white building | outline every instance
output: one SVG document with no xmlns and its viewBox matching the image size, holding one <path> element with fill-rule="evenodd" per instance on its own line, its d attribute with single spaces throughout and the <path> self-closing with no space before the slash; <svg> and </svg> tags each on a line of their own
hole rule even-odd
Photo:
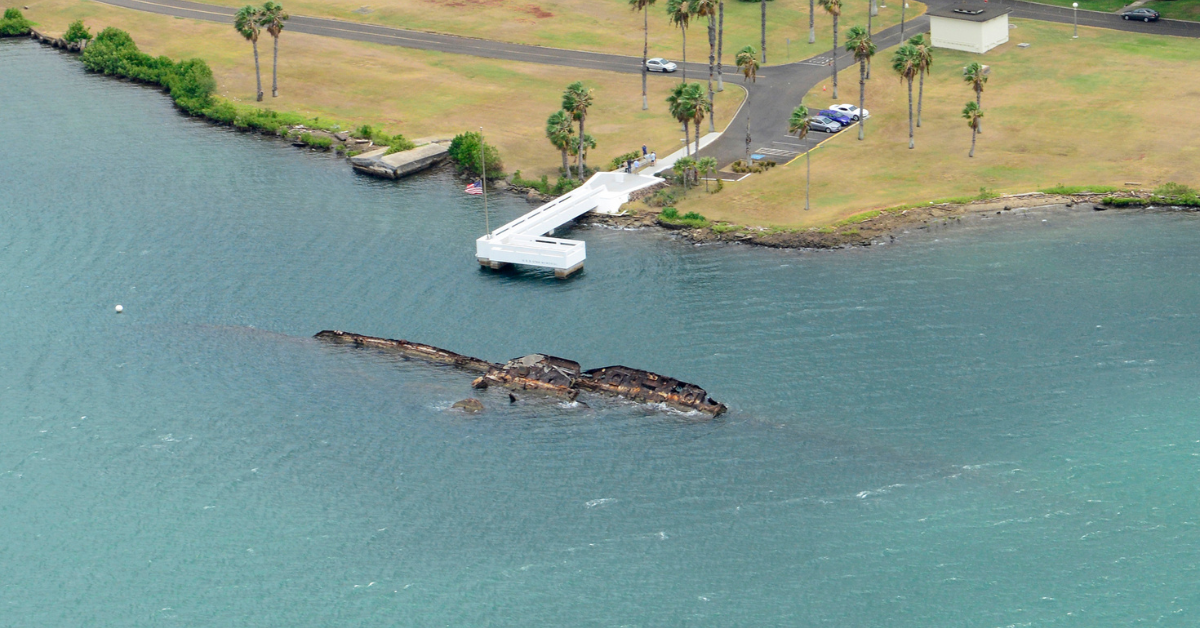
<svg viewBox="0 0 1200 628">
<path fill-rule="evenodd" d="M 932 46 L 940 48 L 945 48 L 981 54 L 1008 41 L 1009 37 L 1008 15 L 1013 9 L 987 3 L 977 3 L 973 2 L 927 11 L 930 22 Z"/>
</svg>

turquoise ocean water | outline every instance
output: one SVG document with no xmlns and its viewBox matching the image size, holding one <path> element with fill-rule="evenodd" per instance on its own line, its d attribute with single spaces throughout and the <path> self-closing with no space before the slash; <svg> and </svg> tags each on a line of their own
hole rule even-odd
<svg viewBox="0 0 1200 628">
<path fill-rule="evenodd" d="M 657 233 L 578 228 L 590 251 L 586 271 L 568 282 L 539 271 L 481 272 L 471 254 L 483 224 L 482 204 L 444 172 L 388 183 L 353 176 L 344 161 L 185 119 L 156 91 L 84 73 L 73 58 L 24 42 L 0 41 L 0 575 L 0 626 L 1192 626 L 1200 622 L 1200 383 L 1198 372 L 1200 221 L 1187 213 L 1062 211 L 998 217 L 862 250 L 820 253 L 687 245 Z M 577 359 L 587 368 L 623 363 L 695 381 L 732 409 L 717 421 L 586 396 L 590 409 L 487 390 L 478 418 L 449 413 L 448 405 L 472 393 L 468 374 L 325 345 L 307 338 L 325 328 L 416 340 L 495 361 L 537 351 Z M 523 200 L 493 197 L 494 220 L 528 210 Z"/>
</svg>

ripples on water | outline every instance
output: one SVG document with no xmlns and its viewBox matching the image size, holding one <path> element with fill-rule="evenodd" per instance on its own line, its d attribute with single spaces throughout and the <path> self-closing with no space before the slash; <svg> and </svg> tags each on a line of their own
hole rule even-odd
<svg viewBox="0 0 1200 628">
<path fill-rule="evenodd" d="M 482 207 L 443 172 L 392 184 L 353 176 L 343 161 L 181 118 L 158 92 L 82 73 L 74 61 L 29 43 L 0 41 L 0 318 L 7 333 L 0 337 L 0 625 L 418 625 L 1092 625 L 1196 623 L 1197 434 L 1195 356 L 1199 227 L 1190 214 L 1066 212 L 998 218 L 865 250 L 823 254 L 681 244 L 657 233 L 580 229 L 590 255 L 584 275 L 563 283 L 542 271 L 481 272 L 470 255 L 483 223 Z M 733 410 L 716 421 L 589 396 L 583 405 L 482 392 L 488 412 L 476 418 L 447 412 L 450 403 L 472 394 L 469 374 L 307 340 L 325 327 L 414 339 L 495 361 L 537 350 L 573 358 L 588 367 L 622 363 L 701 383 Z M 495 222 L 528 210 L 522 200 L 494 197 Z"/>
</svg>

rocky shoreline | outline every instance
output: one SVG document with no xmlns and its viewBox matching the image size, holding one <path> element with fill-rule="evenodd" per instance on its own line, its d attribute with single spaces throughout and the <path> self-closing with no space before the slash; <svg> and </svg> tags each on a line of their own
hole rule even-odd
<svg viewBox="0 0 1200 628">
<path fill-rule="evenodd" d="M 829 250 L 865 247 L 894 241 L 899 234 L 943 225 L 970 215 L 1003 214 L 1014 210 L 1056 206 L 1072 207 L 1085 205 L 1097 211 L 1116 208 L 1108 202 L 1114 199 L 1125 199 L 1122 207 L 1143 207 L 1156 205 L 1156 196 L 1145 190 L 1131 190 L 1113 193 L 1050 194 L 1038 192 L 1009 195 L 966 203 L 945 203 L 863 212 L 829 227 L 802 229 L 786 229 L 762 227 L 742 227 L 719 222 L 696 228 L 664 222 L 657 212 L 644 210 L 620 215 L 587 214 L 579 219 L 580 224 L 627 229 L 662 229 L 692 243 L 737 243 L 776 248 Z M 1193 207 L 1186 207 L 1190 211 L 1200 211 Z"/>
</svg>

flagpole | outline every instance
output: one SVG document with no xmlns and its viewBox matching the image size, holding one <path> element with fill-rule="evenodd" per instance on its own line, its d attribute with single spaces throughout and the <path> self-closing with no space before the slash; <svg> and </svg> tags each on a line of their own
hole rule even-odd
<svg viewBox="0 0 1200 628">
<path fill-rule="evenodd" d="M 491 236 L 490 227 L 490 220 L 488 215 L 487 200 L 486 165 L 485 156 L 485 145 L 483 131 L 483 127 L 480 127 L 480 143 L 481 165 L 481 180 L 483 191 L 485 210 L 485 227 L 487 231 L 488 240 Z"/>
</svg>

